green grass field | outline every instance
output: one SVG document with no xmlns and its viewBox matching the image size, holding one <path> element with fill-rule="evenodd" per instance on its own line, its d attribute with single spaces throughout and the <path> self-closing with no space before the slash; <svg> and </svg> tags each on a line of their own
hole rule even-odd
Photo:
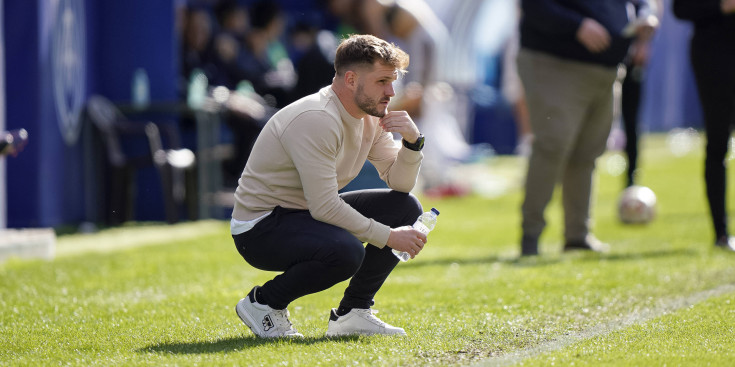
<svg viewBox="0 0 735 367">
<path fill-rule="evenodd" d="M 257 340 L 235 315 L 234 305 L 252 287 L 275 275 L 250 268 L 235 251 L 226 222 L 209 221 L 171 226 L 144 225 L 112 229 L 91 235 L 65 235 L 58 238 L 58 256 L 53 262 L 11 260 L 0 265 L 0 365 L 181 365 L 296 366 L 596 365 L 634 366 L 651 365 L 730 365 L 735 358 L 735 254 L 715 249 L 704 195 L 701 146 L 682 156 L 673 155 L 663 135 L 647 136 L 642 143 L 640 182 L 658 193 L 658 216 L 649 226 L 620 225 L 614 212 L 624 178 L 609 173 L 616 167 L 616 153 L 608 153 L 600 159 L 596 197 L 594 233 L 613 248 L 609 254 L 561 253 L 561 211 L 557 196 L 546 212 L 549 224 L 542 238 L 541 256 L 518 259 L 518 249 L 523 159 L 505 156 L 486 163 L 484 181 L 496 185 L 483 190 L 494 195 L 438 200 L 421 199 L 427 209 L 435 205 L 442 213 L 425 251 L 416 259 L 398 266 L 375 300 L 382 320 L 405 328 L 409 337 L 374 337 L 324 338 L 329 309 L 337 305 L 345 284 L 340 284 L 324 292 L 299 299 L 289 307 L 295 327 L 306 336 L 303 340 Z"/>
</svg>

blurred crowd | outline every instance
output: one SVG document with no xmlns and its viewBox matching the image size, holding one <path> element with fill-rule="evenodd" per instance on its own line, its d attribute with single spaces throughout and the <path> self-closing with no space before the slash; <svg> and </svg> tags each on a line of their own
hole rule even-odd
<svg viewBox="0 0 735 367">
<path fill-rule="evenodd" d="M 304 4 L 291 6 L 285 1 L 191 0 L 180 13 L 181 64 L 180 93 L 182 99 L 190 98 L 192 80 L 198 75 L 205 75 L 210 93 L 216 87 L 225 86 L 235 96 L 245 96 L 273 109 L 278 109 L 331 83 L 334 74 L 333 57 L 339 40 L 350 34 L 372 34 L 395 43 L 411 56 L 408 72 L 396 85 L 396 93 L 390 108 L 408 111 L 427 138 L 424 163 L 420 183 L 426 195 L 442 196 L 465 195 L 468 191 L 467 183 L 456 178 L 452 168 L 494 154 L 488 144 L 469 145 L 472 123 L 473 92 L 496 80 L 494 73 L 500 68 L 491 57 L 501 54 L 505 39 L 513 34 L 515 7 L 476 0 L 448 7 L 449 2 L 437 0 L 319 0 L 310 7 Z M 235 154 L 225 165 L 226 182 L 234 184 L 247 160 L 250 148 L 268 115 L 255 116 L 229 102 L 225 119 L 233 135 Z M 498 14 L 511 14 L 510 21 L 501 22 L 490 36 L 480 37 L 476 34 L 482 13 L 491 12 Z"/>
<path fill-rule="evenodd" d="M 649 58 L 650 44 L 665 6 L 672 6 L 678 18 L 694 22 L 693 62 L 708 135 L 706 182 L 718 243 L 731 244 L 726 224 L 723 160 L 732 128 L 732 29 L 735 0 L 670 1 L 656 0 L 609 0 L 593 3 L 580 0 L 559 1 L 421 0 L 322 0 L 311 3 L 283 1 L 191 0 L 182 13 L 181 96 L 190 95 L 192 75 L 204 74 L 210 86 L 221 86 L 248 96 L 275 110 L 330 84 L 334 73 L 331 58 L 340 39 L 349 34 L 371 34 L 394 43 L 411 56 L 407 74 L 395 83 L 396 94 L 388 109 L 407 111 L 426 138 L 419 188 L 429 197 L 465 195 L 471 188 L 458 167 L 495 154 L 490 144 L 473 144 L 486 119 L 498 119 L 497 106 L 504 104 L 514 124 L 515 153 L 528 157 L 523 210 L 523 254 L 537 254 L 539 237 L 545 225 L 544 211 L 558 182 L 563 182 L 567 248 L 597 249 L 598 241 L 589 232 L 591 191 L 596 158 L 604 152 L 614 121 L 624 127 L 628 162 L 625 187 L 637 185 L 637 132 L 641 87 Z M 235 181 L 247 161 L 250 145 L 269 116 L 240 113 L 229 114 L 227 121 L 234 134 L 237 151 L 226 169 Z"/>
</svg>

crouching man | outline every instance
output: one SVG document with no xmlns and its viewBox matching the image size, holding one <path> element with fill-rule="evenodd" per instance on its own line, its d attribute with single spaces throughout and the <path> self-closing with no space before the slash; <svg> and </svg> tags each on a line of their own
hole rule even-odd
<svg viewBox="0 0 735 367">
<path fill-rule="evenodd" d="M 291 324 L 287 306 L 300 297 L 325 290 L 340 282 L 351 278 L 338 308 L 332 309 L 328 324 L 327 336 L 364 334 L 406 335 L 404 330 L 381 321 L 373 313 L 374 297 L 399 261 L 390 250 L 406 251 L 414 258 L 426 244 L 426 236 L 410 226 L 422 212 L 421 204 L 409 191 L 414 187 L 422 159 L 423 137 L 406 111 L 388 111 L 388 104 L 394 95 L 393 82 L 406 70 L 409 56 L 394 45 L 370 35 L 354 35 L 341 42 L 336 52 L 335 63 L 336 73 L 332 84 L 283 108 L 268 121 L 255 143 L 236 190 L 231 230 L 237 250 L 250 265 L 261 270 L 283 272 L 260 286 L 255 286 L 236 306 L 237 315 L 259 337 L 302 337 Z M 357 176 L 367 159 L 373 164 L 390 189 L 369 189 L 338 194 L 337 192 Z M 393 133 L 401 134 L 402 144 L 394 142 Z"/>
</svg>

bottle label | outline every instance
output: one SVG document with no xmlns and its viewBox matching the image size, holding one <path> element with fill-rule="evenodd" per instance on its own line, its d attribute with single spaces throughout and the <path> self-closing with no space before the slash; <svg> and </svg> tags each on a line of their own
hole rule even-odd
<svg viewBox="0 0 735 367">
<path fill-rule="evenodd" d="M 420 222 L 416 222 L 413 227 L 420 232 L 426 235 L 428 235 L 430 231 L 430 230 L 427 226 Z"/>
</svg>

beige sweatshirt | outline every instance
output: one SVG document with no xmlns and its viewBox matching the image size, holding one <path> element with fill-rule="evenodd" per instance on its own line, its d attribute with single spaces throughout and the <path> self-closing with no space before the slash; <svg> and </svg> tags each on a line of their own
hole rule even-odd
<svg viewBox="0 0 735 367">
<path fill-rule="evenodd" d="M 277 206 L 293 209 L 308 209 L 313 218 L 345 229 L 361 240 L 382 248 L 387 242 L 390 232 L 390 227 L 363 216 L 340 198 L 337 192 L 358 175 L 367 158 L 378 171 L 380 177 L 391 189 L 408 193 L 415 185 L 423 155 L 419 152 L 409 150 L 394 140 L 392 134 L 384 132 L 379 125 L 378 117 L 368 116 L 362 119 L 356 119 L 347 112 L 330 85 L 315 94 L 303 98 L 283 108 L 268 121 L 256 141 L 235 193 L 235 204 L 232 215 L 234 219 L 242 221 L 252 220 L 271 211 Z"/>
</svg>

